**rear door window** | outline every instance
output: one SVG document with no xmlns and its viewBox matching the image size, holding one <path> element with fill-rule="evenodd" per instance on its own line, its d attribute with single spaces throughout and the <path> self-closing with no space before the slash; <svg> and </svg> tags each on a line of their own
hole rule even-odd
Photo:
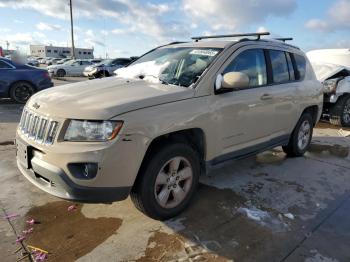
<svg viewBox="0 0 350 262">
<path fill-rule="evenodd" d="M 285 52 L 277 50 L 269 50 L 271 62 L 273 78 L 273 82 L 276 83 L 281 83 L 288 82 L 290 79 L 288 66 L 287 59 L 285 53 Z"/>
<path fill-rule="evenodd" d="M 265 58 L 263 49 L 251 49 L 242 52 L 231 62 L 225 70 L 223 74 L 230 72 L 240 72 L 246 74 L 249 78 L 249 87 L 255 87 L 262 86 L 267 84 L 267 72 Z"/>
</svg>

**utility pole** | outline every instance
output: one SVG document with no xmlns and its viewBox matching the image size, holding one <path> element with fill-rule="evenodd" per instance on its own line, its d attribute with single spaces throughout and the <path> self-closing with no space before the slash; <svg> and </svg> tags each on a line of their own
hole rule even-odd
<svg viewBox="0 0 350 262">
<path fill-rule="evenodd" d="M 73 17 L 72 4 L 72 0 L 69 0 L 70 6 L 70 12 L 71 28 L 71 33 L 72 49 L 72 58 L 74 59 L 76 58 L 75 54 L 74 39 L 73 23 Z"/>
<path fill-rule="evenodd" d="M 6 49 L 8 52 L 9 48 L 9 43 L 10 42 L 6 41 Z"/>
</svg>

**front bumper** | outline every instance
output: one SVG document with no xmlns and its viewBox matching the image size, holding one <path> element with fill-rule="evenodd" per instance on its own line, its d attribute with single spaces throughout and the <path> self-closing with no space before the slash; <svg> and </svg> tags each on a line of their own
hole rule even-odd
<svg viewBox="0 0 350 262">
<path fill-rule="evenodd" d="M 31 159 L 31 166 L 30 170 L 25 167 L 17 160 L 18 167 L 22 174 L 33 184 L 42 190 L 57 197 L 68 200 L 85 202 L 90 203 L 108 203 L 123 200 L 127 198 L 132 187 L 87 187 L 78 185 L 71 181 L 65 173 L 59 168 L 43 161 L 35 157 Z"/>
<path fill-rule="evenodd" d="M 49 154 L 46 154 L 35 148 L 19 137 L 17 136 L 16 140 L 17 154 L 17 165 L 22 174 L 33 184 L 42 190 L 57 197 L 69 200 L 91 203 L 108 203 L 123 200 L 127 198 L 133 185 L 127 184 L 121 184 L 122 174 L 116 179 L 115 174 L 110 174 L 112 177 L 106 177 L 105 174 L 101 176 L 108 180 L 106 184 L 102 186 L 94 181 L 84 181 L 73 179 L 65 168 L 61 168 L 62 164 L 58 164 L 50 162 Z M 23 155 L 21 155 L 24 149 L 26 152 L 27 165 L 23 163 Z M 66 157 L 69 159 L 70 157 L 67 153 Z"/>
</svg>

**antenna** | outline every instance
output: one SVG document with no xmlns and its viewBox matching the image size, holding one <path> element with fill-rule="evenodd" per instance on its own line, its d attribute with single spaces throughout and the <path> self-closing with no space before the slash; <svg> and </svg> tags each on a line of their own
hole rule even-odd
<svg viewBox="0 0 350 262">
<path fill-rule="evenodd" d="M 258 32 L 256 33 L 249 33 L 235 34 L 221 35 L 203 36 L 192 37 L 191 39 L 196 41 L 197 42 L 200 40 L 206 39 L 223 38 L 240 37 L 251 36 L 255 36 L 258 38 L 255 40 L 260 40 L 261 38 L 261 36 L 270 35 L 270 33 L 268 32 Z"/>
</svg>

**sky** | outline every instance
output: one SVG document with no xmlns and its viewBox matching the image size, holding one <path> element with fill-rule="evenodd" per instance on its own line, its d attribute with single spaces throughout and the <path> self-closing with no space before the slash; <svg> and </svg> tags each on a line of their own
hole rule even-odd
<svg viewBox="0 0 350 262">
<path fill-rule="evenodd" d="M 125 57 L 139 55 L 159 45 L 174 41 L 190 41 L 190 36 L 240 33 L 245 32 L 270 31 L 274 37 L 294 37 L 292 44 L 299 46 L 305 51 L 322 48 L 350 48 L 350 0 L 198 0 L 73 0 L 75 47 L 93 47 L 95 57 Z M 68 0 L 0 0 L 0 46 L 6 48 L 6 40 L 10 43 L 10 49 L 18 49 L 24 53 L 29 52 L 29 44 L 49 44 L 63 46 L 70 46 L 70 21 Z"/>
</svg>

